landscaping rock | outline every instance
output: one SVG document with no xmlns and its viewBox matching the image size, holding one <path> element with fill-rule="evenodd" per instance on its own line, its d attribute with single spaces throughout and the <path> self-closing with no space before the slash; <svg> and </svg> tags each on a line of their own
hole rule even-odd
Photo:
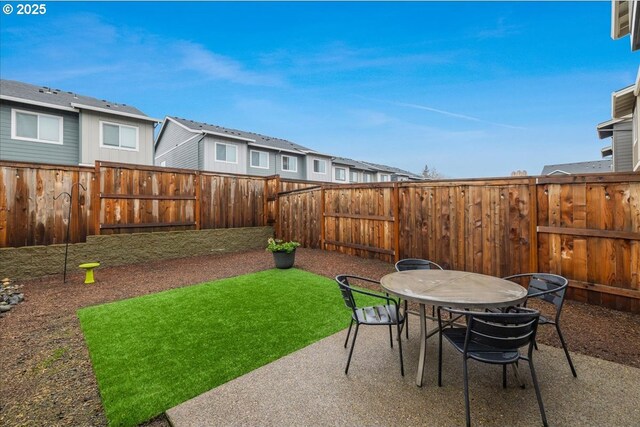
<svg viewBox="0 0 640 427">
<path fill-rule="evenodd" d="M 24 300 L 24 294 L 18 290 L 22 289 L 22 285 L 16 285 L 12 284 L 11 280 L 5 277 L 0 283 L 0 313 L 8 312 L 13 306 L 18 304 Z"/>
</svg>

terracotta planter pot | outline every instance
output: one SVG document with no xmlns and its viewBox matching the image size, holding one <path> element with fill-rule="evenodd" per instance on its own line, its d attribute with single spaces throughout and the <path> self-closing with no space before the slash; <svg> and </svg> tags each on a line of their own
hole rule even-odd
<svg viewBox="0 0 640 427">
<path fill-rule="evenodd" d="M 294 265 L 295 259 L 295 249 L 292 253 L 282 252 L 273 252 L 273 255 L 276 268 L 281 269 L 286 269 L 290 268 Z"/>
</svg>

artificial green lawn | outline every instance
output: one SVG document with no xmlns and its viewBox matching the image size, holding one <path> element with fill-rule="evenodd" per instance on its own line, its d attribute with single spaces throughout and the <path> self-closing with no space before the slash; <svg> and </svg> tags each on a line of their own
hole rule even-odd
<svg viewBox="0 0 640 427">
<path fill-rule="evenodd" d="M 343 304 L 336 281 L 300 270 L 279 270 L 275 269 L 82 309 L 78 313 L 95 371 L 109 425 L 137 425 L 180 403 L 332 334 L 348 326 L 350 316 Z"/>
</svg>

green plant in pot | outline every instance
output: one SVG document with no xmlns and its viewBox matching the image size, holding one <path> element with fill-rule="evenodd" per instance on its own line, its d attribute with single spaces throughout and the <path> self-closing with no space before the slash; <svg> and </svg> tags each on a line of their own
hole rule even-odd
<svg viewBox="0 0 640 427">
<path fill-rule="evenodd" d="M 272 252 L 276 268 L 283 269 L 287 269 L 292 267 L 295 261 L 295 253 L 296 249 L 300 244 L 294 241 L 290 241 L 286 242 L 282 240 L 278 239 L 269 238 L 266 250 Z"/>
</svg>

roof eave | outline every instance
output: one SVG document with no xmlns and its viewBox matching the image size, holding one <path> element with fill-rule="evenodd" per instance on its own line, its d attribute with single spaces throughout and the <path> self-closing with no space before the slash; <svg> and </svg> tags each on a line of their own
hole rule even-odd
<svg viewBox="0 0 640 427">
<path fill-rule="evenodd" d="M 632 114 L 636 95 L 635 94 L 636 86 L 635 84 L 615 92 L 612 95 L 612 116 L 614 119 L 618 119 L 628 115 Z"/>
<path fill-rule="evenodd" d="M 162 120 L 142 115 L 124 112 L 99 107 L 91 106 L 83 104 L 75 103 L 71 103 L 72 107 L 82 110 L 86 110 L 126 117 L 139 120 L 157 123 L 160 123 Z"/>
<path fill-rule="evenodd" d="M 44 107 L 54 109 L 65 111 L 78 112 L 77 108 L 63 106 L 39 101 L 32 100 L 16 97 L 5 95 L 0 95 L 0 99 L 8 101 L 17 102 L 26 104 L 31 105 Z"/>
</svg>

